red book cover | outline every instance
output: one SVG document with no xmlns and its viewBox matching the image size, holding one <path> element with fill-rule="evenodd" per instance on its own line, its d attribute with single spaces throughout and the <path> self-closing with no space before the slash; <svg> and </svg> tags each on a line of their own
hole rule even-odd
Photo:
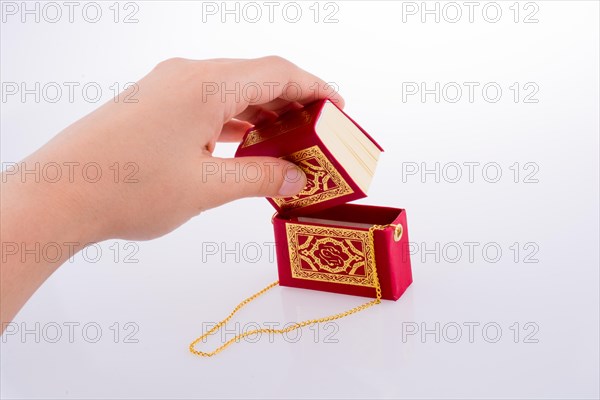
<svg viewBox="0 0 600 400">
<path fill-rule="evenodd" d="M 405 209 L 351 204 L 345 204 L 322 211 L 300 216 L 293 216 L 278 214 L 273 218 L 276 246 L 276 251 L 280 285 L 376 298 L 374 269 L 376 270 L 381 289 L 383 299 L 397 300 L 412 283 L 412 276 L 409 249 L 408 229 Z M 382 225 L 381 229 L 373 231 L 373 238 L 369 236 L 369 226 Z"/>
<path fill-rule="evenodd" d="M 307 185 L 301 193 L 293 197 L 283 198 L 267 198 L 278 212 L 297 215 L 325 209 L 357 199 L 367 197 L 365 193 L 326 146 L 316 132 L 316 125 L 327 102 L 336 105 L 327 99 L 314 102 L 300 109 L 288 111 L 275 120 L 249 129 L 237 150 L 236 157 L 251 156 L 268 156 L 282 158 L 292 162 L 299 166 L 305 173 L 307 177 Z M 344 113 L 344 114 L 380 151 L 384 151 L 360 126 Z"/>
</svg>

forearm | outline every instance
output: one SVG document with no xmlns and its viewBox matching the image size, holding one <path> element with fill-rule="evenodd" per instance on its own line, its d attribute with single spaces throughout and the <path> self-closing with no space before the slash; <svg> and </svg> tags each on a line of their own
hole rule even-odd
<svg viewBox="0 0 600 400">
<path fill-rule="evenodd" d="M 1 187 L 0 235 L 1 246 L 0 275 L 0 318 L 3 333 L 6 324 L 12 320 L 20 309 L 46 279 L 71 256 L 91 240 L 93 236 L 89 226 L 78 214 L 77 196 L 72 196 L 73 190 L 64 184 L 54 184 L 37 179 L 33 176 L 13 175 L 1 174 Z M 20 165 L 29 165 L 36 162 L 31 158 Z"/>
<path fill-rule="evenodd" d="M 217 158 L 212 155 L 216 141 L 239 141 L 250 126 L 258 124 L 268 116 L 272 118 L 288 110 L 327 96 L 343 107 L 343 98 L 330 91 L 324 81 L 278 56 L 250 60 L 224 59 L 202 61 L 173 59 L 162 62 L 114 101 L 110 101 L 70 126 L 18 165 L 29 171 L 51 165 L 62 170 L 63 176 L 57 182 L 12 170 L 1 175 L 1 211 L 0 321 L 3 330 L 35 291 L 62 263 L 87 244 L 113 238 L 140 240 L 156 238 L 171 231 L 199 213 L 243 197 L 288 197 L 299 193 L 306 184 L 304 173 L 289 161 L 268 157 Z M 226 87 L 270 87 L 247 96 L 208 96 L 204 88 L 206 82 Z M 68 166 L 95 165 L 101 174 L 95 179 L 85 179 L 80 168 L 73 180 Z M 232 171 L 245 171 L 247 167 L 259 170 L 259 179 L 245 179 Z M 206 164 L 218 168 L 214 173 L 205 173 Z M 293 83 L 295 90 L 287 90 Z"/>
</svg>

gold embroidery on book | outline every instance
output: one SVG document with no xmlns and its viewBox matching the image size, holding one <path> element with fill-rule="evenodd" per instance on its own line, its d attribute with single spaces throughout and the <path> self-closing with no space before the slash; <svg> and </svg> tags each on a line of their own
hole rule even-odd
<svg viewBox="0 0 600 400">
<path fill-rule="evenodd" d="M 304 190 L 295 196 L 286 198 L 274 198 L 273 201 L 283 210 L 287 210 L 307 206 L 350 194 L 354 192 L 350 186 L 317 145 L 281 158 L 294 163 L 305 172 L 307 179 L 307 184 Z"/>
<path fill-rule="evenodd" d="M 374 273 L 375 265 L 374 250 L 370 240 L 368 231 L 288 223 L 286 227 L 292 278 L 353 285 L 375 287 Z"/>
</svg>

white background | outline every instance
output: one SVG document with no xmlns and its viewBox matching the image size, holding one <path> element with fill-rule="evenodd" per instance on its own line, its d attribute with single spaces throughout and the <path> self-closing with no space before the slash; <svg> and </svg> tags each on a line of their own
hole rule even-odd
<svg viewBox="0 0 600 400">
<path fill-rule="evenodd" d="M 1 393 L 3 398 L 258 398 L 363 397 L 412 398 L 599 398 L 598 110 L 599 8 L 597 1 L 539 1 L 520 5 L 516 24 L 513 1 L 497 3 L 503 12 L 498 23 L 487 22 L 481 12 L 486 3 L 481 1 L 469 23 L 467 6 L 459 2 L 463 18 L 452 24 L 453 9 L 440 17 L 402 14 L 413 6 L 400 2 L 341 1 L 327 8 L 321 2 L 316 23 L 313 2 L 299 2 L 303 14 L 297 24 L 285 20 L 280 2 L 270 23 L 265 5 L 258 1 L 264 15 L 257 23 L 203 13 L 202 2 L 149 2 L 121 5 L 117 24 L 110 2 L 101 2 L 102 16 L 97 24 L 85 21 L 80 3 L 70 24 L 66 7 L 59 2 L 63 15 L 57 23 L 4 13 L 1 34 L 1 80 L 30 85 L 58 82 L 99 83 L 104 93 L 98 104 L 85 99 L 79 89 L 70 103 L 66 91 L 56 103 L 16 95 L 2 99 L 1 154 L 3 162 L 17 161 L 45 143 L 51 136 L 113 96 L 109 86 L 137 80 L 163 59 L 176 56 L 200 59 L 219 57 L 246 58 L 277 54 L 336 84 L 347 102 L 346 111 L 386 148 L 365 203 L 406 208 L 408 213 L 410 239 L 418 248 L 412 256 L 414 283 L 402 298 L 314 330 L 305 328 L 296 342 L 293 335 L 236 344 L 211 360 L 194 357 L 187 350 L 188 343 L 201 333 L 203 323 L 220 320 L 239 301 L 276 279 L 276 265 L 269 252 L 273 238 L 270 221 L 273 210 L 264 199 L 245 199 L 203 214 L 161 239 L 139 243 L 131 264 L 124 256 L 136 248 L 121 241 L 102 243 L 102 254 L 95 263 L 93 249 L 61 267 L 22 309 L 15 322 L 42 335 L 4 335 L 1 345 Z M 238 315 L 238 332 L 250 323 L 287 322 L 316 317 L 358 305 L 363 298 L 277 287 Z M 464 85 L 463 98 L 452 104 L 453 91 L 436 103 L 433 95 L 403 97 L 403 82 L 425 82 L 428 88 L 453 82 L 479 82 L 471 103 Z M 490 81 L 500 86 L 503 94 L 495 104 L 482 96 L 481 87 Z M 432 168 L 439 162 L 441 177 L 402 174 L 413 166 Z M 97 343 L 87 343 L 95 330 L 81 331 L 86 322 L 100 326 L 103 334 Z M 209 255 L 205 249 L 212 243 L 238 252 Z M 217 155 L 232 155 L 235 145 L 219 145 Z M 479 162 L 471 183 L 465 162 Z M 62 337 L 53 344 L 53 324 L 62 325 Z M 126 343 L 125 334 L 137 326 L 136 343 Z M 124 16 L 134 10 L 137 23 L 122 23 Z M 454 162 L 462 166 L 462 179 L 452 184 L 456 171 Z M 71 344 L 66 324 L 77 323 Z M 464 242 L 477 242 L 472 259 Z M 516 81 L 521 89 L 516 103 L 511 87 Z M 324 23 L 325 16 L 334 10 L 337 22 Z M 524 18 L 535 10 L 536 23 L 524 23 Z M 537 87 L 537 92 L 527 104 L 522 97 Z M 204 348 L 222 343 L 217 335 Z M 477 324 L 470 339 L 468 323 Z M 503 175 L 491 184 L 498 167 Z M 481 172 L 487 162 L 496 168 Z M 488 20 L 496 15 L 488 5 Z M 463 336 L 455 339 L 458 325 Z M 421 337 L 422 328 L 433 332 Z M 237 328 L 231 324 L 228 339 Z M 418 334 L 406 335 L 417 326 Z"/>
</svg>

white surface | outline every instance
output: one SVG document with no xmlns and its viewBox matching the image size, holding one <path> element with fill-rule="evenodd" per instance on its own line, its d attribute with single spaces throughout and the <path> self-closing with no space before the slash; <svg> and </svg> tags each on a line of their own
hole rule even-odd
<svg viewBox="0 0 600 400">
<path fill-rule="evenodd" d="M 440 242 L 439 262 L 421 252 L 413 255 L 414 284 L 399 301 L 386 303 L 323 328 L 315 341 L 315 332 L 305 328 L 298 343 L 264 337 L 256 343 L 237 344 L 211 360 L 190 356 L 187 344 L 201 332 L 203 322 L 220 320 L 240 300 L 276 279 L 276 265 L 268 253 L 273 237 L 269 221 L 273 211 L 263 199 L 243 200 L 204 214 L 161 239 L 139 244 L 138 263 L 124 263 L 124 242 L 116 264 L 107 242 L 98 263 L 87 262 L 81 254 L 54 274 L 23 309 L 16 320 L 31 329 L 54 322 L 64 327 L 58 343 L 6 335 L 1 344 L 1 393 L 3 398 L 264 398 L 282 397 L 527 398 L 599 398 L 598 114 L 599 7 L 596 1 L 537 1 L 539 24 L 513 23 L 512 2 L 499 2 L 504 14 L 498 23 L 488 23 L 476 12 L 474 22 L 420 22 L 418 15 L 402 22 L 402 2 L 338 2 L 337 24 L 314 23 L 308 3 L 300 3 L 305 13 L 300 22 L 292 25 L 275 13 L 275 23 L 221 22 L 217 16 L 202 22 L 202 5 L 189 2 L 138 2 L 137 24 L 113 24 L 108 3 L 101 3 L 106 16 L 97 24 L 86 23 L 77 13 L 74 23 L 22 23 L 14 17 L 1 25 L 2 82 L 99 82 L 107 101 L 111 84 L 135 81 L 161 60 L 174 56 L 197 58 L 281 55 L 338 85 L 347 102 L 346 111 L 386 148 L 365 203 L 407 208 L 411 241 L 430 249 Z M 62 128 L 98 106 L 82 100 L 80 91 L 73 103 L 10 99 L 2 103 L 2 162 L 18 161 Z M 239 323 L 274 321 L 287 322 L 326 314 L 360 304 L 364 299 L 309 291 L 277 288 L 239 314 Z M 498 82 L 504 94 L 498 103 L 485 102 L 478 91 L 472 104 L 464 99 L 457 103 L 410 100 L 402 102 L 402 82 L 481 82 Z M 402 176 L 402 166 L 445 164 L 448 178 L 455 176 L 450 163 L 481 162 L 470 184 L 465 166 L 459 183 Z M 509 86 L 534 82 L 539 86 L 538 103 L 514 103 Z M 402 337 L 403 331 L 423 323 L 431 330 L 438 321 L 444 335 L 437 344 L 434 335 Z M 98 324 L 104 333 L 97 344 L 86 343 L 80 328 L 91 321 Z M 497 184 L 482 179 L 481 164 L 499 163 L 503 175 Z M 202 252 L 212 241 L 221 247 L 246 249 L 246 257 Z M 480 331 L 485 323 L 499 324 L 503 335 L 497 343 L 488 343 Z M 498 262 L 487 262 L 480 251 L 485 243 L 497 243 L 503 252 Z M 523 183 L 526 162 L 536 163 L 538 183 Z M 126 322 L 136 323 L 138 343 L 123 343 Z M 65 323 L 80 323 L 70 344 Z M 471 261 L 464 242 L 480 242 Z M 463 337 L 452 344 L 454 322 L 462 327 Z M 514 183 L 511 165 L 520 162 L 520 183 Z M 465 323 L 479 323 L 471 344 Z M 218 155 L 233 154 L 234 145 L 220 145 Z M 110 326 L 118 321 L 121 335 L 116 344 Z M 521 249 L 516 263 L 510 246 L 517 241 Z M 537 325 L 536 343 L 523 343 Z M 522 262 L 537 247 L 536 263 Z M 518 343 L 514 343 L 513 323 L 520 323 Z M 462 257 L 454 263 L 456 245 L 461 245 Z M 252 263 L 257 245 L 263 255 Z"/>
</svg>

